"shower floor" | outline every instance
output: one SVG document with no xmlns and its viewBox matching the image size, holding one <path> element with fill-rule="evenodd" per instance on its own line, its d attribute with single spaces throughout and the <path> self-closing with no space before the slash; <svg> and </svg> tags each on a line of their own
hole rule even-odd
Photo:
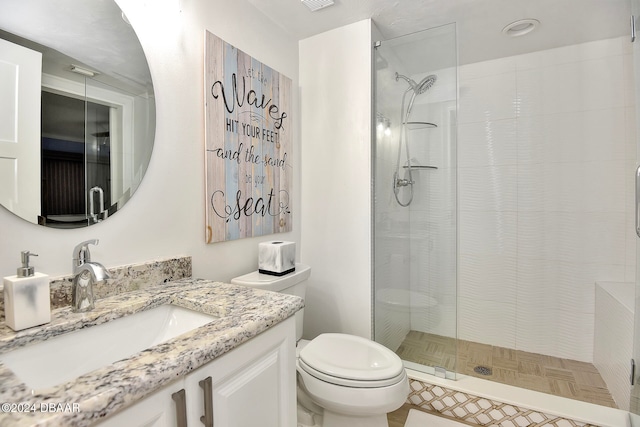
<svg viewBox="0 0 640 427">
<path fill-rule="evenodd" d="M 545 393 L 615 408 L 617 407 L 597 369 L 589 363 L 532 353 L 462 340 L 457 340 L 458 365 L 456 370 L 456 339 L 415 331 L 410 331 L 396 352 L 404 360 L 431 366 L 438 366 L 467 375 Z M 486 375 L 474 371 L 478 367 L 488 368 L 490 372 Z"/>
</svg>

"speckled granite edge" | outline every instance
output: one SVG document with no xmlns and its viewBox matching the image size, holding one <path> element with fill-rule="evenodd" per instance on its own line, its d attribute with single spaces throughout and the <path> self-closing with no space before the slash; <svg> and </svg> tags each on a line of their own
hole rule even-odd
<svg viewBox="0 0 640 427">
<path fill-rule="evenodd" d="M 163 258 L 147 262 L 107 268 L 111 277 L 106 282 L 95 284 L 94 289 L 94 294 L 97 299 L 113 296 L 118 294 L 142 289 L 159 284 L 190 277 L 192 276 L 192 260 L 190 256 L 178 256 L 174 257 Z M 71 305 L 71 285 L 73 276 L 69 275 L 51 279 L 50 285 L 51 303 L 51 310 L 65 307 Z M 0 280 L 0 319 L 4 321 L 4 309 L 3 286 Z"/>
<path fill-rule="evenodd" d="M 0 413 L 0 423 L 3 427 L 44 426 L 87 426 L 123 408 L 196 369 L 289 317 L 304 306 L 302 299 L 294 296 L 205 280 L 184 279 L 102 299 L 96 303 L 96 309 L 88 313 L 72 313 L 69 307 L 56 310 L 52 313 L 53 319 L 51 323 L 16 333 L 0 323 L 0 353 L 49 338 L 62 333 L 102 323 L 156 306 L 168 303 L 219 316 L 210 323 L 132 356 L 83 375 L 73 380 L 45 390 L 32 390 L 24 384 L 6 367 L 0 362 L 0 402 L 25 403 L 36 405 L 51 403 L 77 404 L 80 410 L 76 412 L 58 412 Z"/>
</svg>

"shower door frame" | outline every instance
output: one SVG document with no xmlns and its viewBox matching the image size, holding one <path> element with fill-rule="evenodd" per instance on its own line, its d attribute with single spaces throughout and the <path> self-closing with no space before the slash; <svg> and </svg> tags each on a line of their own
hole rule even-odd
<svg viewBox="0 0 640 427">
<path fill-rule="evenodd" d="M 640 40 L 636 40 L 632 39 L 633 75 L 632 77 L 635 84 L 636 113 L 635 118 L 636 136 L 635 140 L 636 150 L 636 162 L 637 170 L 635 180 L 636 203 L 635 224 L 637 237 L 635 241 L 636 251 L 635 303 L 634 318 L 633 351 L 631 362 L 630 388 L 631 387 L 630 407 L 631 423 L 634 427 L 640 426 L 640 376 L 638 376 L 638 368 L 634 365 L 640 362 L 640 301 L 638 297 L 640 294 L 640 235 L 639 231 L 640 219 L 638 216 L 640 213 L 640 176 L 637 175 L 640 171 L 640 133 L 638 130 L 640 126 L 640 108 L 638 108 L 640 99 Z M 639 18 L 640 14 L 640 0 L 630 0 L 631 14 L 631 31 L 633 32 L 640 22 Z M 632 38 L 636 34 L 631 34 Z"/>
</svg>

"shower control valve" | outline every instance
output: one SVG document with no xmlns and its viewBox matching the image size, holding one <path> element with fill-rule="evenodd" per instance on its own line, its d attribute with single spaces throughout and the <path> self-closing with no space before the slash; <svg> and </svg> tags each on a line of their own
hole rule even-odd
<svg viewBox="0 0 640 427">
<path fill-rule="evenodd" d="M 408 179 L 398 178 L 396 180 L 396 187 L 405 187 L 411 185 L 412 185 L 416 182 Z"/>
</svg>

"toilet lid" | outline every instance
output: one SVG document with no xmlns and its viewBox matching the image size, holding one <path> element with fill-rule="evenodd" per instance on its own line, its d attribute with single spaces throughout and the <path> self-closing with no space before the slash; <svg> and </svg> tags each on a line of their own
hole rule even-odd
<svg viewBox="0 0 640 427">
<path fill-rule="evenodd" d="M 300 361 L 314 370 L 328 376 L 351 380 L 374 381 L 386 380 L 398 377 L 404 369 L 401 359 L 389 349 L 373 341 L 352 335 L 331 333 L 333 334 L 323 334 L 314 339 L 300 351 Z"/>
</svg>

